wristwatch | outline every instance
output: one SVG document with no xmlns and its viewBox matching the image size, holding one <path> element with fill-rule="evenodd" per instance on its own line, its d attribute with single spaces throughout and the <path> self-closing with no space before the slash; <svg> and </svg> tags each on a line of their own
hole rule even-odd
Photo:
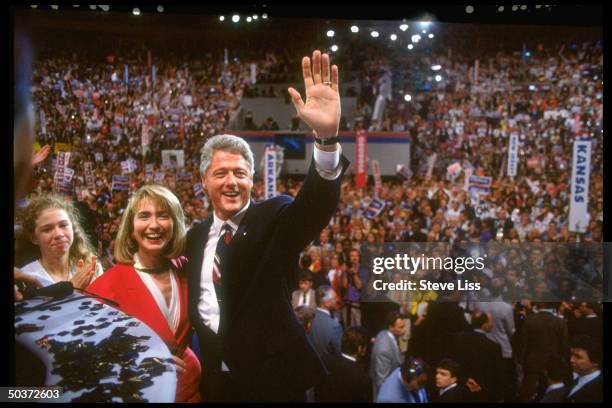
<svg viewBox="0 0 612 408">
<path fill-rule="evenodd" d="M 315 138 L 315 142 L 322 146 L 333 146 L 337 143 L 339 142 L 339 138 L 336 135 L 335 137 L 323 139 L 316 137 Z"/>
</svg>

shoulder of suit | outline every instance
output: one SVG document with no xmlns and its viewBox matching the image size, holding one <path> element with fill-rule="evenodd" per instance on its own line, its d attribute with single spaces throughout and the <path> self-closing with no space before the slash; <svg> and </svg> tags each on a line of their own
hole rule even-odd
<svg viewBox="0 0 612 408">
<path fill-rule="evenodd" d="M 267 200 L 257 202 L 253 202 L 250 204 L 259 210 L 264 211 L 270 211 L 279 210 L 285 206 L 291 203 L 294 199 L 290 196 L 283 194 L 276 196 Z"/>
</svg>

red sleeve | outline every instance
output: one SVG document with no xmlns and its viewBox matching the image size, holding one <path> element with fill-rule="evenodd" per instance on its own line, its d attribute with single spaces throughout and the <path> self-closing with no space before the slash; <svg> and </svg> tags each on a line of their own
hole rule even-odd
<svg viewBox="0 0 612 408">
<path fill-rule="evenodd" d="M 86 289 L 87 291 L 105 298 L 117 301 L 117 291 L 115 290 L 118 286 L 121 287 L 119 282 L 117 282 L 117 277 L 121 274 L 120 269 L 121 267 L 117 265 L 103 273 L 103 274 L 92 282 Z"/>
</svg>

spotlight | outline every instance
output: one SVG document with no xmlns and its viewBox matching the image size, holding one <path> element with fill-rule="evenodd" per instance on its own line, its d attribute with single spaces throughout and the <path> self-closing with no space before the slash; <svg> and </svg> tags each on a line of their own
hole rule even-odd
<svg viewBox="0 0 612 408">
<path fill-rule="evenodd" d="M 525 51 L 525 56 L 528 57 L 532 56 L 531 55 L 531 54 L 528 50 L 526 53 Z"/>
<path fill-rule="evenodd" d="M 397 35 L 395 34 L 391 34 L 390 37 L 391 41 L 396 41 L 397 39 Z"/>
<path fill-rule="evenodd" d="M 535 85 L 531 84 L 533 85 L 529 85 L 529 90 L 531 91 L 535 91 L 536 89 Z"/>
<path fill-rule="evenodd" d="M 518 10 L 518 6 L 517 5 L 513 5 L 512 7 L 512 11 L 517 11 Z"/>
<path fill-rule="evenodd" d="M 240 16 L 236 14 L 232 16 L 232 20 L 235 24 L 236 23 L 240 21 Z"/>
<path fill-rule="evenodd" d="M 268 17 L 268 16 L 265 12 L 263 15 L 262 13 L 262 18 L 265 19 L 269 18 Z"/>
<path fill-rule="evenodd" d="M 435 77 L 435 81 L 438 82 L 440 82 L 442 79 L 441 75 L 436 75 Z"/>
<path fill-rule="evenodd" d="M 334 45 L 331 46 L 331 51 L 334 52 L 338 51 L 338 46 L 334 44 Z"/>
<path fill-rule="evenodd" d="M 411 41 L 414 43 L 418 43 L 420 41 L 421 37 L 419 34 L 414 34 L 413 36 L 412 34 Z"/>
<path fill-rule="evenodd" d="M 465 12 L 468 14 L 472 14 L 474 11 L 474 7 L 470 5 L 468 5 L 467 7 L 466 5 Z"/>
<path fill-rule="evenodd" d="M 405 31 L 409 28 L 408 24 L 403 24 L 399 26 L 400 30 Z"/>
<path fill-rule="evenodd" d="M 225 19 L 226 18 L 222 15 L 220 16 L 219 17 L 219 21 L 223 22 Z"/>
<path fill-rule="evenodd" d="M 326 34 L 328 38 L 329 37 L 334 37 L 335 33 L 333 30 L 328 30 Z"/>
<path fill-rule="evenodd" d="M 407 48 L 410 50 L 411 50 L 415 47 L 411 44 L 408 44 Z"/>
<path fill-rule="evenodd" d="M 372 37 L 377 38 L 379 35 L 380 34 L 376 31 L 372 31 L 371 34 Z"/>
<path fill-rule="evenodd" d="M 433 65 L 431 66 L 431 70 L 436 71 L 440 70 L 441 69 L 441 65 L 437 64 L 439 65 Z"/>
<path fill-rule="evenodd" d="M 100 9 L 101 9 L 106 12 L 108 12 L 110 8 L 109 5 L 99 5 Z"/>
<path fill-rule="evenodd" d="M 502 4 L 501 6 L 498 6 L 497 11 L 499 12 L 503 12 L 505 8 Z"/>
<path fill-rule="evenodd" d="M 434 38 L 434 34 L 432 33 L 431 32 L 428 36 L 428 38 L 433 39 Z"/>
<path fill-rule="evenodd" d="M 141 13 L 139 8 L 134 8 L 132 12 L 133 14 L 134 15 L 139 16 Z"/>
<path fill-rule="evenodd" d="M 525 10 L 527 9 L 527 5 L 521 5 L 520 9 L 524 11 Z"/>
<path fill-rule="evenodd" d="M 252 16 L 253 21 L 254 20 L 257 20 L 259 16 L 256 14 Z"/>
<path fill-rule="evenodd" d="M 252 17 L 248 16 L 246 19 L 247 23 L 250 23 L 252 21 Z"/>
<path fill-rule="evenodd" d="M 423 29 L 425 30 L 422 30 L 422 33 L 425 34 L 427 33 L 427 30 Z"/>
<path fill-rule="evenodd" d="M 354 25 L 350 27 L 350 29 L 352 33 L 356 33 L 359 32 L 359 27 Z"/>
<path fill-rule="evenodd" d="M 430 27 L 428 26 L 432 23 L 429 21 L 421 21 L 421 23 L 420 21 L 421 27 L 425 28 Z"/>
<path fill-rule="evenodd" d="M 410 102 L 412 98 L 411 95 L 407 94 L 404 95 L 404 99 L 406 102 Z"/>
<path fill-rule="evenodd" d="M 90 10 L 95 10 L 96 9 L 96 5 L 89 5 Z"/>
<path fill-rule="evenodd" d="M 156 8 L 159 13 L 163 13 L 164 11 L 164 7 L 162 5 L 158 5 L 157 8 Z"/>
<path fill-rule="evenodd" d="M 50 9 L 57 10 L 59 9 L 59 6 L 57 5 L 51 5 L 50 7 L 52 8 Z"/>
</svg>

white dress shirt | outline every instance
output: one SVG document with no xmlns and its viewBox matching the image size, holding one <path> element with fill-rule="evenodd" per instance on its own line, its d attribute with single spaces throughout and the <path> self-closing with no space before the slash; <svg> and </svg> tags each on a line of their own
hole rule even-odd
<svg viewBox="0 0 612 408">
<path fill-rule="evenodd" d="M 439 394 L 440 396 L 444 394 L 444 393 L 457 386 L 457 385 L 456 381 L 455 383 L 451 384 L 448 386 L 442 389 L 440 389 Z"/>
<path fill-rule="evenodd" d="M 200 299 L 198 307 L 199 313 L 203 323 L 217 334 L 220 321 L 220 310 L 213 282 L 213 272 L 214 258 L 218 241 L 222 232 L 222 228 L 226 221 L 232 230 L 232 234 L 235 234 L 241 221 L 250 205 L 250 199 L 241 211 L 229 220 L 225 221 L 222 220 L 213 212 L 213 222 L 210 228 L 207 241 L 204 252 L 200 285 Z"/>
<path fill-rule="evenodd" d="M 577 382 L 573 387 L 568 394 L 568 397 L 574 394 L 582 388 L 588 383 L 595 379 L 601 374 L 601 370 L 597 370 L 589 374 L 583 376 L 579 376 L 575 373 L 573 373 L 574 379 L 578 378 L 577 379 Z"/>
</svg>

